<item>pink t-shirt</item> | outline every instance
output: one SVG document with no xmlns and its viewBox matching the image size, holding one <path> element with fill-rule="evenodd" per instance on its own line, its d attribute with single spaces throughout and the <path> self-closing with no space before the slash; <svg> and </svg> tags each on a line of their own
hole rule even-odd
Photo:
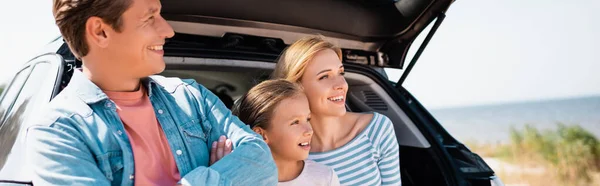
<svg viewBox="0 0 600 186">
<path fill-rule="evenodd" d="M 135 174 L 135 185 L 157 185 L 174 186 L 180 179 L 180 175 L 176 163 L 165 135 L 156 117 L 153 107 L 143 85 L 139 90 L 134 92 L 124 92 L 104 91 L 111 100 L 115 102 L 119 116 L 123 123 L 131 144 L 134 156 Z"/>
</svg>

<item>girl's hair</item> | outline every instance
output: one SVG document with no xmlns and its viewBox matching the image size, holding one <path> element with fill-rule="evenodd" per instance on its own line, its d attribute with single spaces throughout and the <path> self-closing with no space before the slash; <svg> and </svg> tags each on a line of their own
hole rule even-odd
<svg viewBox="0 0 600 186">
<path fill-rule="evenodd" d="M 342 60 L 342 53 L 340 48 L 329 42 L 325 41 L 324 37 L 320 35 L 316 35 L 303 38 L 297 41 L 288 47 L 279 58 L 274 71 L 272 75 L 272 79 L 285 79 L 292 82 L 299 82 L 306 69 L 308 62 L 314 58 L 315 54 L 323 50 L 330 49 L 336 52 L 340 60 Z"/>
<path fill-rule="evenodd" d="M 303 94 L 302 88 L 298 85 L 289 81 L 281 79 L 276 80 L 268 80 L 264 81 L 250 89 L 248 93 L 241 97 L 233 106 L 232 113 L 237 116 L 240 120 L 248 125 L 252 128 L 257 126 L 262 128 L 267 129 L 274 110 L 278 103 L 279 103 L 285 99 L 290 98 Z"/>
</svg>

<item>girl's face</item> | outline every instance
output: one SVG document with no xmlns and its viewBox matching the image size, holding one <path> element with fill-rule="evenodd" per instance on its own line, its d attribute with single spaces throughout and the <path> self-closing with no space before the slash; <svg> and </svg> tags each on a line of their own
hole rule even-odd
<svg viewBox="0 0 600 186">
<path fill-rule="evenodd" d="M 310 111 L 307 98 L 304 94 L 300 94 L 291 98 L 284 99 L 275 107 L 269 124 L 269 128 L 263 131 L 263 136 L 271 150 L 275 160 L 289 160 L 294 161 L 305 160 L 308 156 L 310 148 L 310 144 L 313 132 L 309 122 L 310 118 Z"/>
<path fill-rule="evenodd" d="M 346 113 L 345 102 L 348 85 L 344 77 L 344 67 L 334 50 L 327 49 L 316 53 L 315 57 L 309 61 L 304 73 L 300 81 L 307 95 L 312 113 L 317 115 L 338 116 L 342 116 Z"/>
</svg>

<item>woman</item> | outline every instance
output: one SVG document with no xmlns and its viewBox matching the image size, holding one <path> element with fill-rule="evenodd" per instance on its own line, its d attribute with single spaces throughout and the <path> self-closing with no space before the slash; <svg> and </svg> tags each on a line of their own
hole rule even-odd
<svg viewBox="0 0 600 186">
<path fill-rule="evenodd" d="M 278 169 L 278 186 L 301 186 L 308 185 L 331 186 L 336 186 L 340 185 L 338 178 L 334 171 L 329 167 L 310 160 L 305 160 L 308 156 L 313 132 L 310 123 L 310 112 L 307 98 L 300 87 L 294 83 L 284 80 L 268 80 L 257 85 L 251 89 L 237 101 L 232 111 L 234 115 L 238 116 L 241 121 L 249 125 L 253 131 L 261 135 L 269 147 Z"/>
<path fill-rule="evenodd" d="M 311 123 L 314 133 L 308 158 L 312 160 L 332 167 L 336 172 L 342 185 L 401 185 L 399 161 L 399 149 L 392 122 L 387 117 L 378 113 L 354 113 L 346 111 L 345 104 L 348 85 L 344 77 L 344 68 L 341 61 L 342 57 L 341 50 L 318 35 L 299 40 L 287 48 L 279 59 L 272 77 L 276 79 L 282 78 L 302 85 L 308 98 L 311 114 Z"/>
</svg>

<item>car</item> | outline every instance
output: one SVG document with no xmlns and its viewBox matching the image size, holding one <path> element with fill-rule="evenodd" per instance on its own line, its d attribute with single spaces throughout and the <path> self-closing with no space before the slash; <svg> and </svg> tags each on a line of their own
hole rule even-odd
<svg viewBox="0 0 600 186">
<path fill-rule="evenodd" d="M 162 14 L 177 33 L 164 44 L 166 69 L 161 75 L 194 79 L 211 90 L 229 107 L 254 85 L 269 78 L 277 59 L 285 47 L 302 37 L 317 34 L 323 35 L 342 48 L 346 77 L 349 87 L 347 98 L 347 110 L 355 112 L 376 111 L 389 117 L 393 122 L 400 150 L 401 177 L 403 185 L 471 185 L 476 186 L 503 185 L 500 180 L 482 158 L 452 136 L 429 112 L 402 84 L 437 29 L 445 18 L 445 13 L 454 1 L 450 0 L 265 0 L 246 1 L 170 0 L 162 2 Z M 45 47 L 45 52 L 26 62 L 6 87 L 0 99 L 0 185 L 31 185 L 30 173 L 25 159 L 24 142 L 27 128 L 32 124 L 32 119 L 39 116 L 42 108 L 67 85 L 74 70 L 82 64 L 75 58 L 62 38 L 58 37 Z M 402 69 L 403 74 L 397 82 L 389 81 L 385 68 Z M 412 47 L 418 47 L 415 55 L 409 62 L 407 51 Z M 422 34 L 428 35 L 422 43 L 413 43 L 416 37 Z M 430 30 L 424 29 L 431 25 Z"/>
</svg>

